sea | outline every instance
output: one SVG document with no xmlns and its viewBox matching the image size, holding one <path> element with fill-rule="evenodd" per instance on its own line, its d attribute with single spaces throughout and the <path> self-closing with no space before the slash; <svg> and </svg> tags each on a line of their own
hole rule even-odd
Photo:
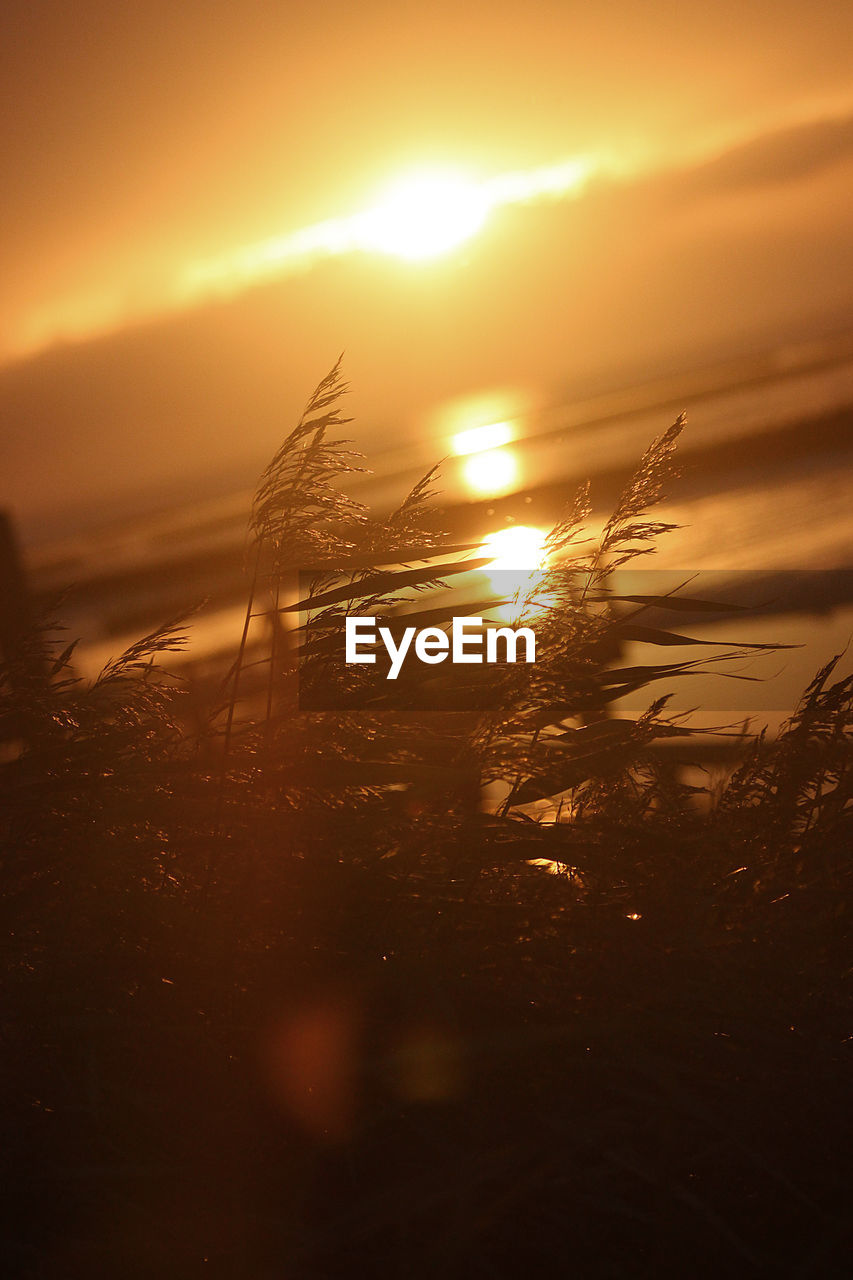
<svg viewBox="0 0 853 1280">
<path fill-rule="evenodd" d="M 756 715 L 777 726 L 819 664 L 849 646 L 853 626 L 853 332 L 777 347 L 744 358 L 578 400 L 565 395 L 547 398 L 512 422 L 513 483 L 507 492 L 473 495 L 466 485 L 462 459 L 450 458 L 443 467 L 441 502 L 454 535 L 476 541 L 501 528 L 548 528 L 584 477 L 592 480 L 593 526 L 600 525 L 645 448 L 683 411 L 687 416 L 679 451 L 682 474 L 671 483 L 659 517 L 679 527 L 661 538 L 656 552 L 635 567 L 668 573 L 687 590 L 738 590 L 739 612 L 704 625 L 703 635 L 799 646 L 750 659 L 745 667 L 747 694 L 687 681 L 678 702 L 682 710 L 702 703 L 710 717 Z M 25 538 L 23 554 L 28 581 L 40 608 L 54 611 L 70 636 L 81 638 L 75 658 L 79 674 L 88 679 L 142 634 L 191 610 L 188 647 L 180 662 L 194 670 L 213 669 L 236 649 L 244 615 L 251 484 L 217 481 L 200 495 L 196 476 L 190 498 L 179 491 L 139 495 L 117 513 L 69 517 L 61 529 Z M 434 461 L 434 441 L 403 425 L 371 455 L 372 474 L 359 479 L 353 494 L 377 510 L 389 509 Z"/>
</svg>

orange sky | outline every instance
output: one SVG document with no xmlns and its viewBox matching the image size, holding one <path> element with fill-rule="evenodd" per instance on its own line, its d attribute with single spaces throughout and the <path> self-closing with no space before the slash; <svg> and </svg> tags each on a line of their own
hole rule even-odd
<svg viewBox="0 0 853 1280">
<path fill-rule="evenodd" d="M 2 79 L 5 107 L 2 345 L 8 351 L 49 336 L 51 311 L 60 320 L 77 306 L 95 319 L 155 309 L 187 262 L 356 209 L 394 171 L 422 160 L 454 161 L 487 173 L 554 163 L 578 151 L 603 149 L 630 159 L 662 161 L 708 149 L 853 102 L 848 71 L 853 21 L 848 3 L 666 3 L 446 4 L 156 3 L 142 5 L 11 3 L 4 6 Z"/>
<path fill-rule="evenodd" d="M 776 326 L 788 332 L 843 315 L 849 300 L 849 209 L 853 180 L 853 90 L 848 73 L 853 21 L 847 1 L 707 4 L 706 0 L 588 3 L 274 4 L 27 4 L 14 0 L 3 7 L 0 64 L 7 133 L 2 157 L 4 298 L 0 327 L 0 411 L 10 444 L 4 501 L 17 501 L 40 449 L 30 430 L 40 420 L 67 483 L 95 488 L 128 466 L 144 481 L 164 472 L 157 453 L 179 426 L 178 465 L 188 464 L 204 431 L 211 454 L 224 464 L 236 454 L 231 423 L 248 409 L 256 414 L 252 448 L 267 449 L 270 394 L 277 380 L 297 402 L 344 346 L 363 403 L 384 419 L 411 400 L 416 407 L 505 373 L 516 382 L 547 387 L 629 369 L 757 342 Z M 604 156 L 617 171 L 565 206 L 503 210 L 465 250 L 427 267 L 359 260 L 322 262 L 307 274 L 215 304 L 199 297 L 192 315 L 173 314 L 187 271 L 291 232 L 364 209 L 398 172 L 425 163 L 454 166 L 480 180 L 559 164 L 579 154 Z M 48 350 L 62 336 L 87 340 L 77 347 Z M 97 444 L 105 475 L 90 463 Z"/>
</svg>

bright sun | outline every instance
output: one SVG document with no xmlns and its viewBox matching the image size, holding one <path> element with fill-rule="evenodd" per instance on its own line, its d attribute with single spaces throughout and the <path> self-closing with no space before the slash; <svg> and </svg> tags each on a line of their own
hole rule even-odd
<svg viewBox="0 0 853 1280">
<path fill-rule="evenodd" d="M 251 283 L 297 270 L 321 258 L 367 250 L 417 262 L 433 260 L 467 242 L 482 229 L 494 210 L 535 201 L 576 198 L 602 162 L 590 156 L 576 156 L 555 165 L 503 173 L 476 180 L 453 168 L 417 168 L 393 182 L 369 208 L 238 247 L 220 257 L 188 263 L 176 283 L 175 300 L 180 306 L 212 293 L 231 294 Z"/>
<path fill-rule="evenodd" d="M 492 203 L 483 187 L 457 174 L 441 171 L 416 173 L 400 179 L 389 188 L 380 202 L 360 216 L 359 241 L 364 247 L 411 260 L 430 259 L 451 250 L 477 233 L 485 223 Z"/>
</svg>

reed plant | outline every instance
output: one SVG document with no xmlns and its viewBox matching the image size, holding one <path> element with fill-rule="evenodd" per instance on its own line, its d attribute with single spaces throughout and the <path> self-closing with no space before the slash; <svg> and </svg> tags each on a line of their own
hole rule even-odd
<svg viewBox="0 0 853 1280">
<path fill-rule="evenodd" d="M 731 733 L 738 750 L 721 785 L 688 783 L 680 770 L 707 731 L 668 713 L 669 685 L 690 670 L 722 671 L 762 645 L 733 644 L 700 659 L 625 661 L 624 646 L 705 645 L 658 620 L 721 607 L 683 592 L 643 596 L 614 589 L 612 572 L 653 549 L 670 526 L 654 512 L 671 480 L 681 418 L 652 444 L 600 536 L 589 542 L 589 491 L 581 489 L 546 542 L 547 566 L 516 607 L 537 620 L 537 662 L 494 669 L 450 668 L 390 693 L 340 662 L 340 626 L 351 612 L 374 614 L 391 625 L 446 625 L 453 607 L 439 591 L 485 558 L 443 532 L 432 470 L 390 514 L 372 514 L 341 486 L 364 462 L 338 434 L 344 387 L 338 365 L 323 381 L 261 478 L 249 520 L 248 603 L 235 657 L 200 729 L 190 726 L 173 660 L 189 641 L 181 621 L 147 635 L 87 684 L 50 623 L 35 626 L 0 674 L 0 776 L 8 1012 L 7 1160 L 17 1179 L 7 1229 L 18 1274 L 455 1275 L 563 1274 L 572 1256 L 585 1276 L 838 1274 L 847 1245 L 838 1188 L 850 1165 L 839 1125 L 841 1044 L 849 1030 L 852 679 L 827 662 L 776 739 Z M 284 1104 L 258 1086 L 259 1049 L 276 1026 L 302 1026 L 303 1093 Z M 642 715 L 613 712 L 622 695 L 648 691 Z M 47 1169 L 71 1207 L 52 1211 L 43 1195 Z M 119 1228 L 104 1231 L 103 1198 L 112 1194 Z M 807 1164 L 814 1143 L 823 1144 L 822 1170 Z M 170 1230 L 144 1234 L 152 1214 Z"/>
</svg>

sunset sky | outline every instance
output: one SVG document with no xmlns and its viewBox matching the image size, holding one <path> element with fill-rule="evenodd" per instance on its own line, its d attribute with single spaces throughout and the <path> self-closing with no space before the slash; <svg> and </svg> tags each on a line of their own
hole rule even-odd
<svg viewBox="0 0 853 1280">
<path fill-rule="evenodd" d="M 12 0 L 3 7 L 0 54 L 5 116 L 0 403 L 7 453 L 0 500 L 25 516 L 71 493 L 85 499 L 177 476 L 195 466 L 234 468 L 269 454 L 294 410 L 344 347 L 360 414 L 380 433 L 395 419 L 414 431 L 444 399 L 504 382 L 540 398 L 621 382 L 851 322 L 849 209 L 853 185 L 853 15 L 846 0 L 709 4 L 704 0 L 650 3 L 286 4 L 25 4 Z M 436 173 L 470 199 L 444 253 L 420 256 L 400 234 L 382 194 L 403 175 Z M 385 209 L 370 238 L 355 219 Z"/>
</svg>

